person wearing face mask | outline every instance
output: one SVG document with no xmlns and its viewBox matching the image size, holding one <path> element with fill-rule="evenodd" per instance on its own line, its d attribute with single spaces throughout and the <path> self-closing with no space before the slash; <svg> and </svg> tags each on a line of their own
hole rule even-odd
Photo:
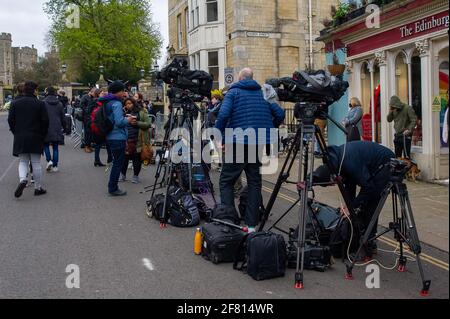
<svg viewBox="0 0 450 319">
<path fill-rule="evenodd" d="M 347 133 L 347 142 L 356 141 L 360 141 L 362 134 L 362 123 L 363 111 L 361 105 L 360 99 L 354 97 L 350 101 L 349 107 L 350 109 L 348 115 L 344 119 L 342 123 L 346 129 Z"/>
</svg>

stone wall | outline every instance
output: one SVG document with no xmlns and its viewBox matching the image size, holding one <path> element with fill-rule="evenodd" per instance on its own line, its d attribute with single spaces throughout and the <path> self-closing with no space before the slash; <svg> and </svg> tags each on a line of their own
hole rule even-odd
<svg viewBox="0 0 450 319">
<path fill-rule="evenodd" d="M 169 0 L 169 49 L 171 46 L 175 50 L 174 55 L 187 55 L 188 53 L 187 39 L 186 18 L 185 10 L 187 10 L 188 6 L 188 0 Z M 182 47 L 179 47 L 178 36 L 178 26 L 177 22 L 178 16 L 181 16 L 181 22 L 182 30 L 183 34 Z"/>
<path fill-rule="evenodd" d="M 248 66 L 254 69 L 256 80 L 263 83 L 267 78 L 291 75 L 295 70 L 308 68 L 309 62 L 309 38 L 308 15 L 308 0 L 276 0 L 272 1 L 250 0 L 226 0 L 226 8 L 227 56 L 228 67 L 234 68 L 236 73 L 242 68 Z M 324 27 L 322 23 L 324 18 L 330 18 L 331 5 L 336 4 L 338 0 L 327 0 L 323 1 L 311 1 L 313 6 L 313 39 L 317 38 Z M 312 68 L 316 69 L 325 68 L 325 55 L 323 43 L 313 41 L 313 59 L 314 63 Z"/>
</svg>

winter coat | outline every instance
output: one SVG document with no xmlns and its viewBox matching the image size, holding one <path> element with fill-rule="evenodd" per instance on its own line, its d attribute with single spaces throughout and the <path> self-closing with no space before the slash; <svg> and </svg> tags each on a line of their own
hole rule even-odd
<svg viewBox="0 0 450 319">
<path fill-rule="evenodd" d="M 46 107 L 44 102 L 40 101 L 33 95 L 27 95 L 13 101 L 9 112 L 8 121 L 10 129 L 14 136 L 13 155 L 17 157 L 21 154 L 42 154 L 44 147 L 44 141 L 48 132 L 49 124 L 49 119 Z"/>
<path fill-rule="evenodd" d="M 345 127 L 352 125 L 355 125 L 358 129 L 361 137 L 363 135 L 362 124 L 363 111 L 361 107 L 360 106 L 356 106 L 352 108 L 350 108 L 348 115 L 344 118 L 343 123 Z"/>
<path fill-rule="evenodd" d="M 139 112 L 139 121 L 138 119 L 137 125 L 139 129 L 139 134 L 137 144 L 137 153 L 141 153 L 143 145 L 148 145 L 151 143 L 150 139 L 150 135 L 151 121 L 149 116 L 147 110 L 143 109 Z"/>
<path fill-rule="evenodd" d="M 231 86 L 222 104 L 216 123 L 216 128 L 221 131 L 225 138 L 225 128 L 230 128 L 234 129 L 239 128 L 245 131 L 247 129 L 255 129 L 257 141 L 248 141 L 248 138 L 243 136 L 234 136 L 234 143 L 241 144 L 260 144 L 258 137 L 258 129 L 267 129 L 266 138 L 263 144 L 274 144 L 270 137 L 270 129 L 277 127 L 284 121 L 285 116 L 285 112 L 281 107 L 274 103 L 270 103 L 265 100 L 261 86 L 255 80 L 243 80 Z"/>
<path fill-rule="evenodd" d="M 389 181 L 390 176 L 385 174 L 378 174 L 380 166 L 388 164 L 392 158 L 395 158 L 395 154 L 389 149 L 376 143 L 360 141 L 354 141 L 341 146 L 332 146 L 328 147 L 331 163 L 337 171 L 342 164 L 342 168 L 341 175 L 344 179 L 345 185 L 356 185 L 361 187 L 361 191 L 353 203 L 353 208 L 357 208 L 370 201 L 377 198 L 381 193 Z M 345 158 L 342 162 L 342 160 L 345 148 Z"/>
<path fill-rule="evenodd" d="M 47 135 L 45 139 L 45 143 L 55 143 L 64 144 L 64 139 L 63 130 L 65 118 L 64 108 L 62 104 L 56 96 L 48 96 L 44 101 L 47 111 L 49 119 L 49 127 Z"/>
<path fill-rule="evenodd" d="M 388 122 L 394 121 L 394 127 L 396 136 L 401 136 L 407 130 L 412 132 L 416 126 L 417 122 L 417 116 L 413 108 L 401 102 L 401 101 L 397 96 L 393 96 L 390 102 L 390 106 L 395 109 L 389 113 L 387 118 Z"/>
<path fill-rule="evenodd" d="M 128 138 L 128 134 L 127 129 L 129 121 L 124 117 L 123 106 L 122 102 L 113 95 L 109 94 L 101 98 L 99 98 L 99 102 L 104 103 L 106 102 L 106 112 L 108 117 L 114 125 L 113 129 L 107 136 L 107 140 L 118 141 L 126 141 Z"/>
<path fill-rule="evenodd" d="M 80 101 L 80 108 L 82 109 L 83 113 L 83 121 L 88 123 L 90 121 L 90 117 L 93 105 L 94 107 L 95 105 L 95 99 L 88 94 L 87 94 L 83 96 Z"/>
</svg>

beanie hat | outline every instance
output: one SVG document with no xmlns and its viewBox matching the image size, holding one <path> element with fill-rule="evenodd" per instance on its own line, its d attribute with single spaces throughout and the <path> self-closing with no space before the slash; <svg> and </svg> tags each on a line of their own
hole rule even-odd
<svg viewBox="0 0 450 319">
<path fill-rule="evenodd" d="M 115 81 L 110 84 L 109 84 L 108 88 L 108 92 L 114 94 L 124 91 L 125 91 L 126 88 L 124 84 L 120 81 Z"/>
</svg>

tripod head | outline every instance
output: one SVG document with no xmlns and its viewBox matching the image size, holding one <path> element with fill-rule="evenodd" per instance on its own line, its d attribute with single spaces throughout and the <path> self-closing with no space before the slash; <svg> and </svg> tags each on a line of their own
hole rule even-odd
<svg viewBox="0 0 450 319">
<path fill-rule="evenodd" d="M 408 162 L 398 159 L 391 159 L 390 163 L 389 161 L 389 165 L 391 176 L 391 181 L 394 182 L 400 183 L 404 181 L 406 177 L 406 175 L 410 168 L 410 166 Z"/>
</svg>

